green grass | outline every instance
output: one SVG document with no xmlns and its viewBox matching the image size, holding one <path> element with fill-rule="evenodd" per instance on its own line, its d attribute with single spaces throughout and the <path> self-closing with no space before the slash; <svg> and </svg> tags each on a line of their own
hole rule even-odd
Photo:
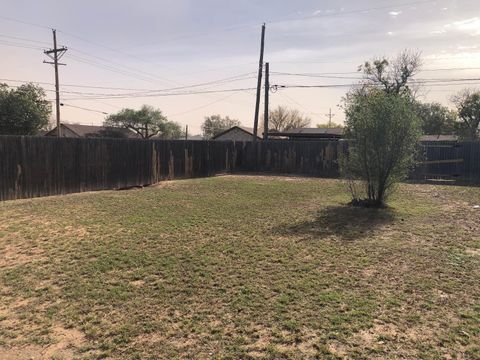
<svg viewBox="0 0 480 360">
<path fill-rule="evenodd" d="M 181 358 L 205 358 L 234 359 L 242 358 L 291 359 L 383 358 L 480 359 L 480 211 L 471 206 L 480 203 L 480 188 L 415 185 L 402 184 L 386 210 L 349 208 L 344 184 L 336 180 L 265 177 L 219 177 L 169 182 L 161 186 L 129 191 L 89 193 L 0 203 L 0 356 L 34 356 L 45 351 L 54 358 L 170 359 Z"/>
</svg>

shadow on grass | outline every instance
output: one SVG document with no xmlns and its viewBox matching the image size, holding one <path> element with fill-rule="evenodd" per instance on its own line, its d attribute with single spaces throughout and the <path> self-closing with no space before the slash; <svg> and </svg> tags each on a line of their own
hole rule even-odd
<svg viewBox="0 0 480 360">
<path fill-rule="evenodd" d="M 352 241 L 359 240 L 366 237 L 379 227 L 392 223 L 395 218 L 395 213 L 393 209 L 389 208 L 384 208 L 380 209 L 370 208 L 355 207 L 347 205 L 339 205 L 335 206 L 329 206 L 320 210 L 314 220 L 307 221 L 300 223 L 279 227 L 273 231 L 283 235 L 305 235 L 320 239 L 332 237 L 336 237 L 345 241 Z"/>
</svg>

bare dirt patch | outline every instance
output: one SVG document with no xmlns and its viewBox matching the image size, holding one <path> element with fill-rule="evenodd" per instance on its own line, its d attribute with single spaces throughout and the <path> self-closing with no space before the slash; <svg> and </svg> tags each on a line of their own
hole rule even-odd
<svg viewBox="0 0 480 360">
<path fill-rule="evenodd" d="M 145 285 L 145 281 L 143 280 L 137 280 L 130 282 L 131 285 L 137 287 L 141 287 Z"/>
<path fill-rule="evenodd" d="M 7 360 L 41 360 L 46 359 L 42 354 L 42 347 L 35 345 L 26 345 L 28 346 L 19 347 L 15 348 L 5 349 L 0 348 L 0 359 Z"/>
<path fill-rule="evenodd" d="M 43 250 L 37 247 L 33 246 L 27 249 L 25 249 L 19 245 L 7 244 L 1 252 L 0 261 L 0 268 L 5 267 L 10 267 L 22 265 L 35 261 L 44 260 L 45 258 L 43 252 Z"/>
<path fill-rule="evenodd" d="M 61 326 L 57 326 L 52 329 L 54 334 L 52 336 L 56 342 L 56 343 L 49 346 L 42 351 L 43 359 L 49 359 L 53 357 L 59 357 L 70 358 L 74 355 L 74 350 L 82 346 L 85 341 L 85 337 L 83 333 L 75 329 L 67 329 Z"/>
<path fill-rule="evenodd" d="M 469 248 L 465 250 L 466 254 L 473 256 L 480 256 L 480 249 L 473 249 Z"/>
<path fill-rule="evenodd" d="M 217 175 L 217 176 L 225 179 L 238 180 L 260 180 L 265 181 L 269 180 L 274 181 L 297 182 L 308 182 L 315 181 L 315 179 L 310 178 L 302 176 L 297 176 L 289 174 L 283 175 L 285 176 L 279 175 L 269 175 L 252 173 L 252 174 L 233 175 L 231 174 Z"/>
<path fill-rule="evenodd" d="M 38 345 L 15 346 L 8 348 L 0 348 L 0 359 L 5 360 L 42 360 L 62 358 L 67 359 L 73 358 L 77 349 L 84 345 L 85 341 L 85 337 L 83 333 L 74 329 L 67 329 L 62 326 L 56 326 L 51 329 L 51 336 L 54 342 L 53 344 L 43 347 Z"/>
</svg>

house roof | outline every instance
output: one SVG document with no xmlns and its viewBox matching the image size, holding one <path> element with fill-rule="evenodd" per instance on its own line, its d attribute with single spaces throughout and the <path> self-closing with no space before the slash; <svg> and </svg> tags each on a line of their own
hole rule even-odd
<svg viewBox="0 0 480 360">
<path fill-rule="evenodd" d="M 187 140 L 193 140 L 197 141 L 204 140 L 203 136 L 201 135 L 192 135 L 194 136 L 189 136 Z"/>
<path fill-rule="evenodd" d="M 68 124 L 62 123 L 61 126 L 68 129 L 80 137 L 111 137 L 134 138 L 139 138 L 139 135 L 130 130 L 125 128 L 121 128 L 100 126 L 89 125 L 73 124 Z M 45 136 L 50 136 L 56 134 L 56 128 L 52 129 L 52 130 L 45 134 Z"/>
<path fill-rule="evenodd" d="M 215 139 L 231 131 L 236 128 L 241 130 L 247 133 L 252 136 L 254 135 L 253 132 L 253 128 L 246 127 L 242 126 L 234 126 L 212 137 L 212 139 Z M 261 139 L 261 137 L 260 137 L 257 132 L 257 138 Z"/>
<path fill-rule="evenodd" d="M 424 135 L 419 139 L 422 141 L 458 141 L 458 136 L 454 135 Z"/>
<path fill-rule="evenodd" d="M 296 129 L 292 129 L 281 132 L 272 130 L 273 131 L 269 131 L 269 135 L 274 136 L 299 137 L 319 137 L 323 138 L 328 137 L 333 137 L 338 138 L 343 136 L 343 128 L 298 128 Z"/>
</svg>

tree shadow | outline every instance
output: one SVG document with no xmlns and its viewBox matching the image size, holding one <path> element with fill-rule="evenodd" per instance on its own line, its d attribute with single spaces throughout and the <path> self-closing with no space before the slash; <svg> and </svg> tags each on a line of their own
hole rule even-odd
<svg viewBox="0 0 480 360">
<path fill-rule="evenodd" d="M 371 208 L 357 207 L 346 205 L 338 205 L 334 206 L 329 206 L 320 210 L 314 220 L 307 221 L 291 225 L 283 226 L 274 229 L 274 232 L 283 235 L 304 235 L 312 238 L 321 239 L 335 237 L 344 241 L 353 241 L 362 239 L 368 236 L 378 228 L 393 222 L 395 218 L 395 211 L 390 208 Z"/>
</svg>

